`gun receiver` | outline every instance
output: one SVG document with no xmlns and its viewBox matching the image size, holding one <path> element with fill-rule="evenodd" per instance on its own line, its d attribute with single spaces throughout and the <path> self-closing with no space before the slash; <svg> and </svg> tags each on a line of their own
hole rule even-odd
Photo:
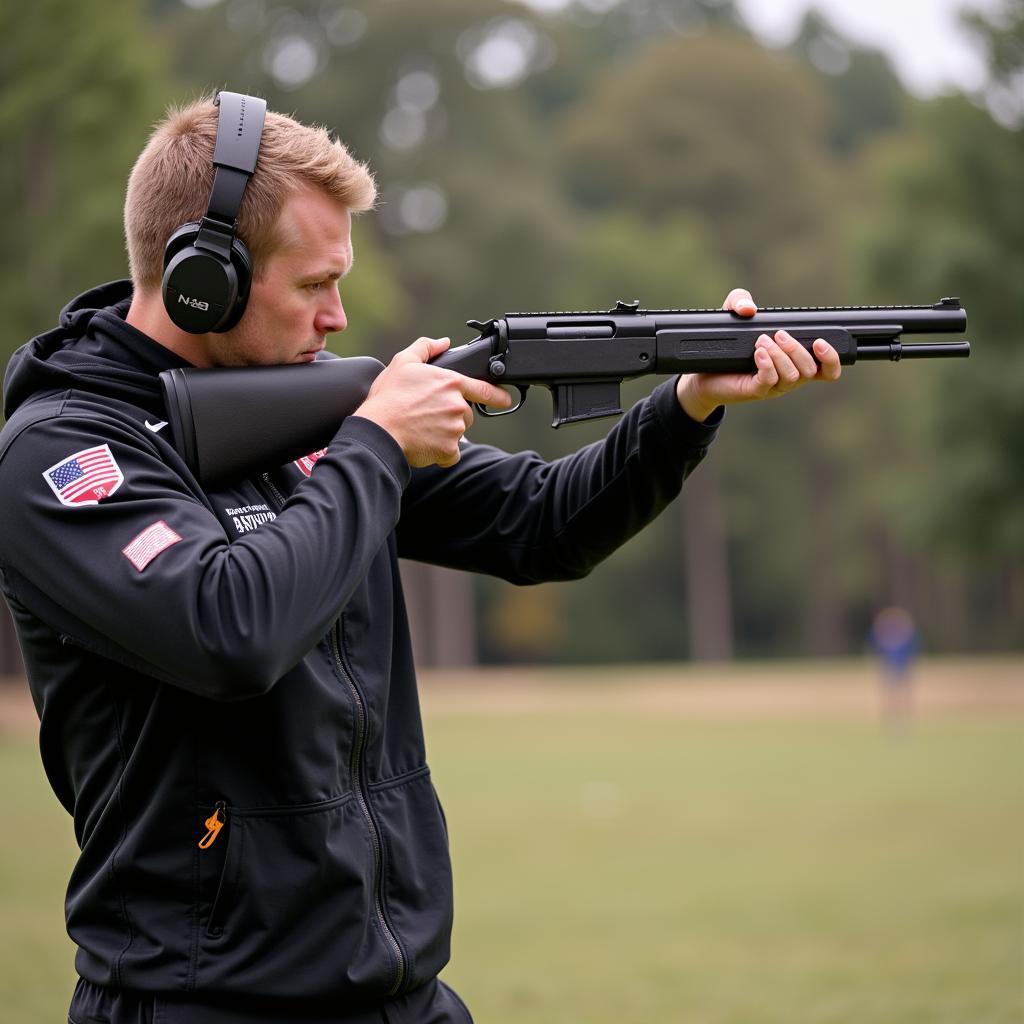
<svg viewBox="0 0 1024 1024">
<path fill-rule="evenodd" d="M 553 394 L 553 427 L 621 413 L 620 386 L 624 380 L 647 375 L 698 372 L 754 372 L 754 346 L 759 335 L 786 328 L 808 351 L 819 336 L 835 347 L 844 366 L 860 361 L 969 356 L 970 342 L 902 343 L 903 334 L 959 333 L 966 330 L 967 315 L 957 298 L 945 298 L 932 306 L 769 307 L 748 318 L 721 309 L 641 310 L 638 303 L 619 302 L 608 312 L 511 313 L 500 319 L 467 322 L 479 336 L 436 357 L 433 364 L 519 391 L 519 403 L 501 413 L 475 406 L 485 416 L 505 415 L 522 407 L 529 386 L 544 386 Z M 383 365 L 373 358 L 321 359 L 307 366 L 167 370 L 160 374 L 173 443 L 193 474 L 206 486 L 279 465 L 326 446 L 345 417 L 357 410 Z"/>
</svg>

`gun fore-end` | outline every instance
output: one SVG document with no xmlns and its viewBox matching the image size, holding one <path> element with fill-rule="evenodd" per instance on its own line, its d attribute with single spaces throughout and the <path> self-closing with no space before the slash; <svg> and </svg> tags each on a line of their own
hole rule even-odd
<svg viewBox="0 0 1024 1024">
<path fill-rule="evenodd" d="M 754 352 L 757 339 L 763 334 L 773 335 L 776 328 L 746 327 L 692 329 L 688 328 L 661 330 L 657 332 L 657 373 L 730 372 L 748 373 L 756 371 Z M 826 325 L 807 328 L 793 327 L 787 330 L 802 346 L 813 354 L 812 345 L 817 338 L 823 338 L 836 349 L 842 365 L 854 364 L 858 354 L 857 342 L 851 333 L 843 327 Z M 899 332 L 899 327 L 889 326 L 880 329 L 888 337 Z"/>
</svg>

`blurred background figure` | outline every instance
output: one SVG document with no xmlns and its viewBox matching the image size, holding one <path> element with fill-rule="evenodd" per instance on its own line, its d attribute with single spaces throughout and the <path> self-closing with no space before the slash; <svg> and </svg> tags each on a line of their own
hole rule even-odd
<svg viewBox="0 0 1024 1024">
<path fill-rule="evenodd" d="M 883 721 L 890 732 L 901 734 L 910 728 L 913 712 L 912 669 L 918 648 L 918 637 L 913 618 L 903 607 L 891 606 L 881 609 L 874 618 L 870 635 L 871 647 L 879 657 L 881 672 L 881 696 Z"/>
</svg>

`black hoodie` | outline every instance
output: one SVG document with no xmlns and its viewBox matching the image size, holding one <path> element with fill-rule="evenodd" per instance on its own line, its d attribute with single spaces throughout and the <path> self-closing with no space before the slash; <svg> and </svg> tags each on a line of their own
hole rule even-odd
<svg viewBox="0 0 1024 1024">
<path fill-rule="evenodd" d="M 0 581 L 16 623 L 41 724 L 41 756 L 53 789 L 73 818 L 81 853 L 68 888 L 66 911 L 80 976 L 95 985 L 179 998 L 248 997 L 310 1005 L 369 1006 L 424 985 L 448 962 L 452 906 L 446 830 L 426 764 L 414 672 L 397 567 L 399 555 L 530 583 L 581 576 L 662 510 L 703 456 L 716 426 L 695 424 L 681 412 L 670 381 L 632 409 L 603 441 L 555 463 L 468 443 L 456 468 L 411 471 L 394 439 L 369 420 L 349 416 L 323 454 L 205 493 L 167 441 L 157 374 L 184 361 L 125 322 L 131 287 L 118 281 L 81 296 L 63 311 L 59 326 L 16 352 L 4 380 L 7 423 L 0 437 Z"/>
</svg>

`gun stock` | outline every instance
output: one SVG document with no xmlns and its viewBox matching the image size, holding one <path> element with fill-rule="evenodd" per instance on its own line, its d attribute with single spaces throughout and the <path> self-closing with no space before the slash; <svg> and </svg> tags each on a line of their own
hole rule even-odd
<svg viewBox="0 0 1024 1024">
<path fill-rule="evenodd" d="M 161 372 L 160 379 L 174 446 L 197 479 L 208 488 L 257 471 L 268 470 L 327 446 L 344 419 L 359 407 L 384 364 L 371 357 L 321 359 L 304 365 L 213 369 L 175 369 Z"/>
</svg>

